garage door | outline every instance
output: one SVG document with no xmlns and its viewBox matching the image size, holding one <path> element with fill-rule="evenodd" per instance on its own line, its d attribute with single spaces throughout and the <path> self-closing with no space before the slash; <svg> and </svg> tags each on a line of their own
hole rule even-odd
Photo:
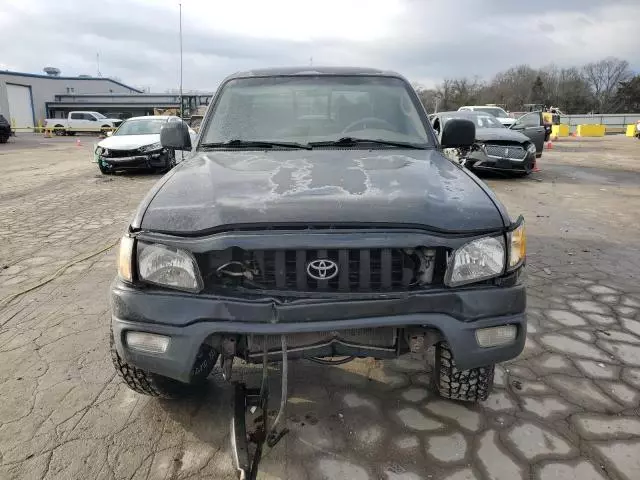
<svg viewBox="0 0 640 480">
<path fill-rule="evenodd" d="M 14 125 L 18 132 L 25 132 L 24 128 L 34 128 L 32 101 L 30 88 L 22 85 L 6 84 L 7 94 L 11 119 L 13 125 Z"/>
</svg>

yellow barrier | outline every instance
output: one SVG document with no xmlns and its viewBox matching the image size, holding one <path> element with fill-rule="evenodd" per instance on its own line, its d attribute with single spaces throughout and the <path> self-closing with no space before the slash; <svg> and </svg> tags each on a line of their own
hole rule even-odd
<svg viewBox="0 0 640 480">
<path fill-rule="evenodd" d="M 625 135 L 629 137 L 634 137 L 636 134 L 636 124 L 629 124 L 627 126 Z"/>
<path fill-rule="evenodd" d="M 587 124 L 583 125 L 577 125 L 576 135 L 580 137 L 601 137 L 605 135 L 606 129 L 604 125 L 600 124 Z"/>
<path fill-rule="evenodd" d="M 569 135 L 569 125 L 564 124 L 560 124 L 558 125 L 552 125 L 552 134 L 550 134 L 554 137 L 568 137 Z"/>
</svg>

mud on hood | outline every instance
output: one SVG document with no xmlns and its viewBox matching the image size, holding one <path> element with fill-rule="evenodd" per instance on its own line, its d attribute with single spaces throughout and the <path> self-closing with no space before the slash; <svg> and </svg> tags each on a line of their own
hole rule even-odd
<svg viewBox="0 0 640 480">
<path fill-rule="evenodd" d="M 132 224 L 133 228 L 179 234 L 191 234 L 218 229 L 228 225 L 275 224 L 343 223 L 423 225 L 437 230 L 457 232 L 499 229 L 504 226 L 499 203 L 487 188 L 471 174 L 454 165 L 437 150 L 337 150 L 326 149 L 313 151 L 298 150 L 237 152 L 221 151 L 203 152 L 178 166 L 149 193 Z"/>
</svg>

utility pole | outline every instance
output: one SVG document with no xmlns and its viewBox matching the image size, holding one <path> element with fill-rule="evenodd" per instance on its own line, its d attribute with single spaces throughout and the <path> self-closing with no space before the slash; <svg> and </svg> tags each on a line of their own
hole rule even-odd
<svg viewBox="0 0 640 480">
<path fill-rule="evenodd" d="M 180 107 L 180 117 L 182 120 L 184 114 L 183 109 L 183 58 L 182 35 L 182 14 L 181 3 L 179 3 L 179 34 L 180 56 L 180 83 L 179 87 Z"/>
<path fill-rule="evenodd" d="M 100 70 L 100 65 L 99 52 L 96 53 L 97 69 L 97 77 L 101 77 L 102 76 Z"/>
</svg>

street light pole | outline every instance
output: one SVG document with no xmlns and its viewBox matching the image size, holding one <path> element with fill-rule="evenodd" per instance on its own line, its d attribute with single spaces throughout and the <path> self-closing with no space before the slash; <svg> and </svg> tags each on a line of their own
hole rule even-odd
<svg viewBox="0 0 640 480">
<path fill-rule="evenodd" d="M 182 120 L 184 114 L 183 109 L 183 58 L 182 35 L 182 16 L 181 3 L 179 3 L 179 34 L 180 56 L 180 83 L 179 87 L 180 105 L 180 117 Z"/>
</svg>

